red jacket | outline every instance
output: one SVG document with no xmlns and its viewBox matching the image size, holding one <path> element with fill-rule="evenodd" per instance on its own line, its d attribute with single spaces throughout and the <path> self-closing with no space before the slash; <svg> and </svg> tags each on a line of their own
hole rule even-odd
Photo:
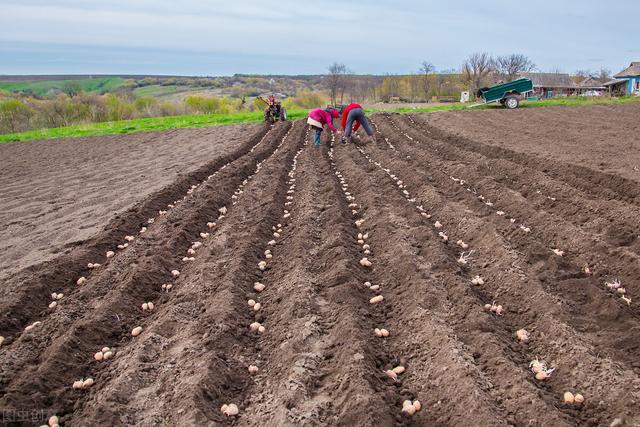
<svg viewBox="0 0 640 427">
<path fill-rule="evenodd" d="M 346 129 L 347 118 L 350 111 L 355 108 L 362 108 L 362 106 L 356 103 L 351 103 L 343 110 L 341 122 L 342 122 L 342 126 L 343 130 L 347 130 Z M 353 132 L 355 132 L 359 129 L 360 125 L 359 121 L 355 121 L 355 123 L 353 127 Z"/>
</svg>

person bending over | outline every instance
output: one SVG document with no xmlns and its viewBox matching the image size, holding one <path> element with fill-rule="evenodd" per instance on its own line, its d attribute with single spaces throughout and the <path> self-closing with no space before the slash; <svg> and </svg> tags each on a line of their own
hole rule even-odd
<svg viewBox="0 0 640 427">
<path fill-rule="evenodd" d="M 367 118 L 366 117 L 362 106 L 356 103 L 350 103 L 344 110 L 342 114 L 342 126 L 344 130 L 344 135 L 341 142 L 345 143 L 352 140 L 352 132 L 357 132 L 361 124 L 373 144 L 376 142 L 373 130 Z"/>
<path fill-rule="evenodd" d="M 333 124 L 333 119 L 339 117 L 338 111 L 332 108 L 323 109 L 317 108 L 309 112 L 307 122 L 314 131 L 315 129 L 314 145 L 319 147 L 321 140 L 321 134 L 325 125 L 333 132 L 340 134 Z"/>
</svg>

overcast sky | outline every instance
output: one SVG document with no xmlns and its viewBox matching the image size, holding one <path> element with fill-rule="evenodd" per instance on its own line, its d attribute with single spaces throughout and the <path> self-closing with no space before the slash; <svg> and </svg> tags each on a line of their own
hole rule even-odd
<svg viewBox="0 0 640 427">
<path fill-rule="evenodd" d="M 227 75 L 237 73 L 283 74 L 320 74 L 334 61 L 344 62 L 355 73 L 407 73 L 416 71 L 423 60 L 431 61 L 438 70 L 457 68 L 471 52 L 484 51 L 494 54 L 522 53 L 528 55 L 542 71 L 559 69 L 567 72 L 604 67 L 616 73 L 633 60 L 640 60 L 640 0 L 619 0 L 612 3 L 588 0 L 544 0 L 523 2 L 518 0 L 358 0 L 327 0 L 310 2 L 289 0 L 179 0 L 0 0 L 0 74 L 134 74 Z"/>
</svg>

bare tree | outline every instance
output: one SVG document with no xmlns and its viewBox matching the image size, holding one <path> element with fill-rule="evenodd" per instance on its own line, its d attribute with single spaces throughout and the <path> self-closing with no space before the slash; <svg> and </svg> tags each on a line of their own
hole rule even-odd
<svg viewBox="0 0 640 427">
<path fill-rule="evenodd" d="M 477 89 L 481 88 L 486 81 L 488 76 L 494 71 L 494 61 L 488 53 L 484 52 L 482 53 L 474 53 L 463 63 L 462 70 L 463 78 L 469 86 L 472 93 L 476 93 Z"/>
<path fill-rule="evenodd" d="M 601 67 L 600 71 L 598 72 L 598 76 L 597 78 L 600 83 L 605 83 L 611 80 L 611 71 L 608 69 Z"/>
<path fill-rule="evenodd" d="M 340 95 L 342 103 L 344 97 L 344 93 L 347 87 L 348 81 L 347 75 L 350 72 L 344 64 L 335 62 L 328 69 L 329 73 L 326 80 L 326 83 L 330 93 L 331 100 L 334 105 L 337 104 L 338 95 Z"/>
<path fill-rule="evenodd" d="M 533 71 L 537 66 L 526 56 L 522 54 L 511 54 L 504 56 L 496 57 L 495 64 L 497 71 L 503 79 L 510 81 L 515 80 L 520 73 L 529 72 Z"/>
<path fill-rule="evenodd" d="M 385 76 L 379 89 L 381 98 L 384 102 L 389 102 L 391 98 L 399 97 L 400 93 L 400 84 L 399 77 L 387 73 Z"/>
<path fill-rule="evenodd" d="M 362 102 L 372 97 L 375 99 L 376 78 L 372 76 L 348 76 L 350 83 L 348 86 L 349 97 L 351 102 Z"/>
<path fill-rule="evenodd" d="M 420 101 L 424 98 L 422 94 L 423 93 L 422 88 L 422 77 L 419 75 L 413 76 L 415 75 L 411 75 L 407 77 L 408 81 L 407 85 L 409 90 L 409 95 L 412 102 Z"/>
<path fill-rule="evenodd" d="M 599 81 L 601 83 L 605 83 L 611 79 L 611 71 L 601 66 L 600 70 L 594 70 L 582 69 L 576 70 L 575 75 L 577 77 L 581 80 L 583 80 L 589 77 Z"/>
<path fill-rule="evenodd" d="M 422 89 L 424 93 L 425 100 L 428 102 L 431 89 L 431 84 L 430 75 L 436 70 L 433 64 L 427 61 L 423 61 L 420 69 L 422 84 Z"/>
<path fill-rule="evenodd" d="M 593 72 L 589 70 L 585 69 L 579 69 L 581 70 L 576 70 L 575 75 L 576 76 L 580 78 L 585 78 L 589 77 L 593 75 Z"/>
<path fill-rule="evenodd" d="M 345 67 L 344 73 L 342 77 L 341 83 L 339 87 L 340 95 L 340 104 L 344 104 L 344 98 L 345 92 L 352 91 L 353 87 L 355 83 L 353 76 L 353 72 Z"/>
</svg>

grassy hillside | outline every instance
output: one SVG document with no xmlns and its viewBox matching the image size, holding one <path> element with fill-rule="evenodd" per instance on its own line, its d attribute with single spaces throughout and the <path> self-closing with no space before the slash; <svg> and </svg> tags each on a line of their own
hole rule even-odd
<svg viewBox="0 0 640 427">
<path fill-rule="evenodd" d="M 175 93 L 181 90 L 185 90 L 185 88 L 174 85 L 162 86 L 164 85 L 148 85 L 150 86 L 145 86 L 134 89 L 133 94 L 139 97 L 144 96 L 151 96 L 156 97 Z"/>
<path fill-rule="evenodd" d="M 0 82 L 0 89 L 13 92 L 29 90 L 39 96 L 44 96 L 53 91 L 58 91 L 62 90 L 63 86 L 70 83 L 78 84 L 81 90 L 85 92 L 106 92 L 114 89 L 123 84 L 125 80 L 118 77 L 108 77 L 104 78 L 71 80 L 45 80 L 17 82 Z"/>
</svg>

